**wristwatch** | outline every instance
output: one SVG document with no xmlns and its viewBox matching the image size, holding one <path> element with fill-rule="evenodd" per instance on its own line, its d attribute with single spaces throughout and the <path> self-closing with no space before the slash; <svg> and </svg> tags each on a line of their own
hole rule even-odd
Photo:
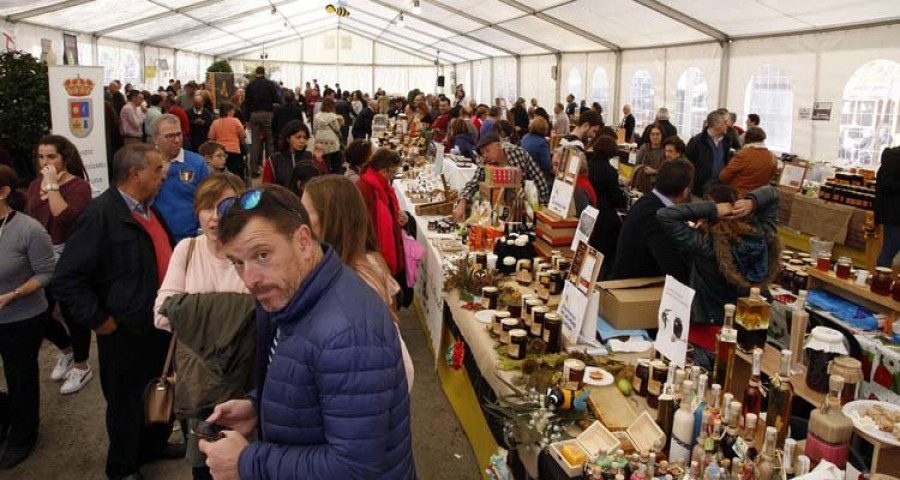
<svg viewBox="0 0 900 480">
<path fill-rule="evenodd" d="M 60 187 L 58 183 L 46 183 L 48 184 L 44 184 L 44 186 L 43 190 L 48 192 L 51 191 L 59 191 Z"/>
</svg>

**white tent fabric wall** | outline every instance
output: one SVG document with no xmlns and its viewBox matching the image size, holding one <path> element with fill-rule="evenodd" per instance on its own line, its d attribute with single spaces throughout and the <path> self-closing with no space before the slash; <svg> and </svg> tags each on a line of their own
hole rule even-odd
<svg viewBox="0 0 900 480">
<path fill-rule="evenodd" d="M 521 90 L 517 96 L 522 97 L 528 102 L 533 98 L 537 98 L 540 105 L 549 106 L 554 102 L 556 95 L 556 88 L 557 82 L 552 79 L 551 74 L 553 68 L 556 64 L 556 57 L 553 55 L 542 55 L 540 56 L 533 56 L 521 57 Z"/>
</svg>

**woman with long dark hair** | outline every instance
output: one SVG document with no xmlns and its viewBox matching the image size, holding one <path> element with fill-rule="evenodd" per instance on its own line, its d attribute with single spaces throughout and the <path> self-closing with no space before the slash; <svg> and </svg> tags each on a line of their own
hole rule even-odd
<svg viewBox="0 0 900 480">
<path fill-rule="evenodd" d="M 715 338 L 724 316 L 723 304 L 736 302 L 739 297 L 747 295 L 752 287 L 765 288 L 773 279 L 779 268 L 780 244 L 777 233 L 778 191 L 769 185 L 755 190 L 741 198 L 735 189 L 726 185 L 717 185 L 708 190 L 702 202 L 677 205 L 659 210 L 657 215 L 661 229 L 687 257 L 691 264 L 690 285 L 696 293 L 691 309 L 691 324 L 689 340 L 695 347 L 697 364 L 710 368 Z M 700 227 L 692 228 L 687 225 L 688 220 L 697 223 Z"/>
<path fill-rule="evenodd" d="M 91 199 L 92 194 L 85 167 L 76 146 L 66 138 L 58 135 L 47 135 L 38 142 L 35 161 L 40 174 L 29 186 L 27 212 L 40 222 L 50 235 L 55 256 L 58 260 L 64 249 L 68 234 L 75 220 Z M 56 301 L 52 299 L 52 285 L 47 288 L 48 311 L 46 337 L 57 346 L 61 352 L 50 376 L 53 381 L 64 381 L 60 389 L 62 394 L 76 393 L 93 378 L 93 373 L 88 363 L 91 337 L 91 329 L 76 320 L 65 306 L 60 303 L 60 309 L 65 325 L 55 320 L 52 315 Z"/>
</svg>

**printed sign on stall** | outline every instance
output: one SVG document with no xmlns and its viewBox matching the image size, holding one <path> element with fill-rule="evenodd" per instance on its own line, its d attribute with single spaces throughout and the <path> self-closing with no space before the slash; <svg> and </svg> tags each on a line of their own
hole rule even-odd
<svg viewBox="0 0 900 480">
<path fill-rule="evenodd" d="M 657 338 L 654 343 L 656 350 L 674 364 L 681 367 L 685 367 L 690 324 L 690 317 L 692 301 L 695 294 L 694 290 L 670 276 L 666 276 L 666 278 L 659 310 Z"/>
</svg>

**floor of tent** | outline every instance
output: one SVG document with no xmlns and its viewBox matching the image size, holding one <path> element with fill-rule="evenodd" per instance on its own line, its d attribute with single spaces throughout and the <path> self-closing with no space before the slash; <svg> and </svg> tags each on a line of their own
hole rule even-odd
<svg viewBox="0 0 900 480">
<path fill-rule="evenodd" d="M 78 394 L 62 396 L 58 390 L 60 384 L 50 381 L 49 374 L 58 352 L 52 344 L 45 341 L 40 353 L 41 393 L 41 428 L 38 442 L 32 455 L 15 469 L 1 474 L 2 478 L 23 479 L 79 478 L 88 479 L 104 478 L 104 466 L 107 444 L 104 420 L 105 405 L 97 376 Z M 480 469 L 468 440 L 442 389 L 428 345 L 413 308 L 402 311 L 400 317 L 401 331 L 415 365 L 415 379 L 412 394 L 412 431 L 414 453 L 419 479 L 428 480 L 480 478 Z M 156 462 L 141 469 L 147 479 L 183 480 L 191 478 L 190 468 L 182 460 Z M 94 344 L 91 359 L 92 368 L 97 369 L 96 348 Z M 180 432 L 175 432 L 172 439 L 180 442 Z M 6 384 L 0 375 L 0 385 Z"/>
</svg>

